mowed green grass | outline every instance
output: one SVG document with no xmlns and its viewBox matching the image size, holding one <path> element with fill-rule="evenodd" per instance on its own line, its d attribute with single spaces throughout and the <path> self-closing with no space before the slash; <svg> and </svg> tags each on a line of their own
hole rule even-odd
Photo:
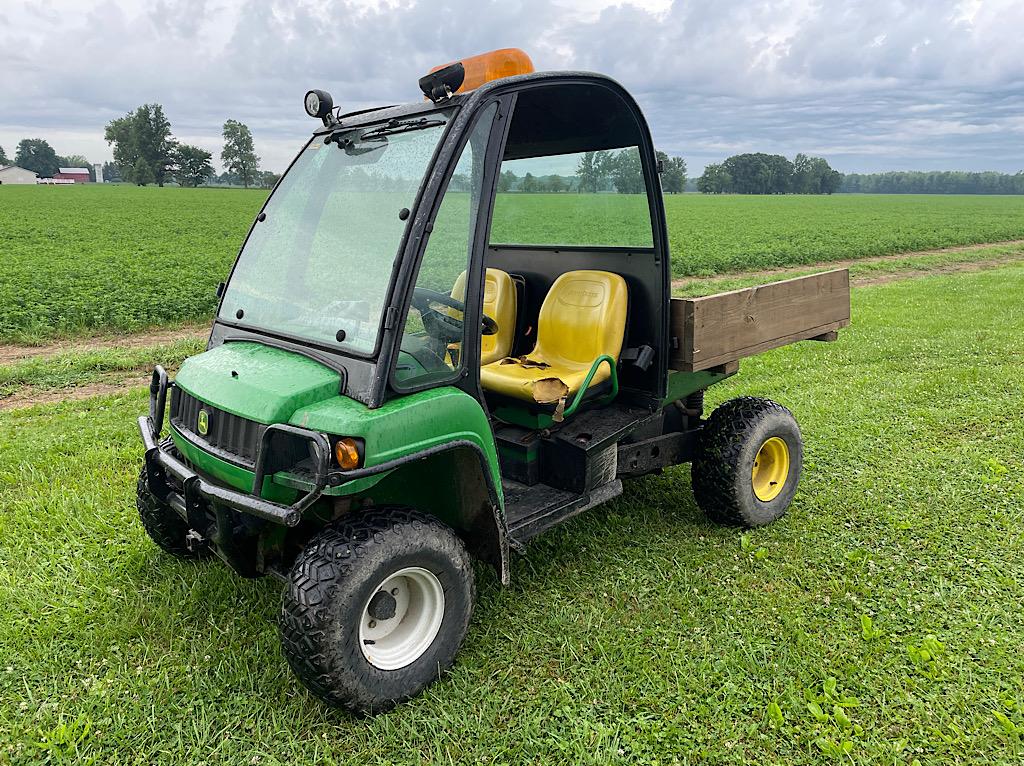
<svg viewBox="0 0 1024 766">
<path fill-rule="evenodd" d="M 129 331 L 210 319 L 215 306 L 214 286 L 225 278 L 252 219 L 266 197 L 266 191 L 107 186 L 45 188 L 0 186 L 0 342 L 20 342 L 102 331 Z M 753 197 L 667 196 L 666 202 L 674 275 L 701 275 L 852 258 L 957 245 L 1024 238 L 1024 197 L 912 196 Z M 645 239 L 638 197 L 561 195 L 508 195 L 500 200 L 493 241 L 635 244 Z"/>
<path fill-rule="evenodd" d="M 773 397 L 793 409 L 806 437 L 806 470 L 791 512 L 774 526 L 749 532 L 712 525 L 695 508 L 685 466 L 629 483 L 622 497 L 543 536 L 512 562 L 513 585 L 503 590 L 488 571 L 480 569 L 480 599 L 467 642 L 452 673 L 417 699 L 379 718 L 359 719 L 321 707 L 292 677 L 278 650 L 275 622 L 280 588 L 274 581 L 243 581 L 217 563 L 189 564 L 160 553 L 141 531 L 132 502 L 140 452 L 133 419 L 145 409 L 145 392 L 0 413 L 0 732 L 0 763 L 290 764 L 295 763 L 727 763 L 1018 764 L 1024 754 L 1024 591 L 1024 432 L 1019 415 L 1024 409 L 1024 266 L 988 272 L 903 281 L 854 291 L 854 323 L 835 344 L 798 344 L 743 362 L 739 375 L 708 393 L 712 404 L 743 393 Z"/>
</svg>

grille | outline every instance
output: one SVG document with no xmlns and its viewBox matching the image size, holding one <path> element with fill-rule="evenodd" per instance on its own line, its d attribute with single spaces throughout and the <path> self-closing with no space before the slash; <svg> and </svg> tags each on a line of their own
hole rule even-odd
<svg viewBox="0 0 1024 766">
<path fill-rule="evenodd" d="M 239 463 L 251 468 L 255 465 L 255 454 L 259 441 L 266 426 L 213 407 L 197 399 L 181 389 L 174 386 L 171 397 L 171 423 L 177 430 L 208 451 L 235 463 Z M 204 436 L 198 432 L 199 410 L 206 410 L 209 428 Z"/>
</svg>

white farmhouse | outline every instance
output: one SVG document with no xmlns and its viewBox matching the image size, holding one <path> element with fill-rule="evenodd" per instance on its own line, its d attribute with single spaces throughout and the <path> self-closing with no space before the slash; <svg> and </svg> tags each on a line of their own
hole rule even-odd
<svg viewBox="0 0 1024 766">
<path fill-rule="evenodd" d="M 14 165 L 8 165 L 4 166 L 0 166 L 0 184 L 35 184 L 37 181 L 37 174 L 33 172 Z"/>
</svg>

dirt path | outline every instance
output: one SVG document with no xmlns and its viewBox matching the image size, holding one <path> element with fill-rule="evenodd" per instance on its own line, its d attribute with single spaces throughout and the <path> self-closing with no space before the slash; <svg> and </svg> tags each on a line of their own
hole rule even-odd
<svg viewBox="0 0 1024 766">
<path fill-rule="evenodd" d="M 148 385 L 150 378 L 149 374 L 141 375 L 134 371 L 130 376 L 115 382 L 91 383 L 71 388 L 49 389 L 29 389 L 0 400 L 0 412 L 30 407 L 36 405 L 81 400 L 99 396 L 120 393 Z"/>
<path fill-rule="evenodd" d="M 48 358 L 64 353 L 78 353 L 111 348 L 130 349 L 162 345 L 189 338 L 205 338 L 209 332 L 209 325 L 188 325 L 183 327 L 155 330 L 141 333 L 120 335 L 109 335 L 60 341 L 37 346 L 10 344 L 0 344 L 0 366 L 28 358 Z"/>
<path fill-rule="evenodd" d="M 851 284 L 855 286 L 863 286 L 885 284 L 890 282 L 936 275 L 942 275 L 977 272 L 996 268 L 1012 263 L 1024 260 L 1024 250 L 1017 254 L 1008 254 L 999 258 L 941 265 L 931 269 L 908 269 L 885 273 L 860 275 L 851 279 Z"/>
<path fill-rule="evenodd" d="M 673 280 L 672 285 L 674 289 L 720 280 L 739 280 L 763 278 L 784 278 L 789 275 L 812 271 L 845 268 L 858 264 L 872 264 L 901 261 L 950 253 L 972 252 L 997 247 L 1009 247 L 1024 246 L 1024 239 L 1005 241 L 901 253 L 856 259 L 850 259 L 768 269 L 726 273 L 707 277 L 687 277 Z M 923 270 L 904 269 L 890 273 L 864 275 L 854 279 L 853 284 L 859 285 L 878 284 L 901 279 L 936 274 L 976 271 L 994 267 L 1013 261 L 1024 259 L 1024 253 L 1018 254 L 1008 254 L 999 258 L 940 265 L 933 269 Z"/>
</svg>

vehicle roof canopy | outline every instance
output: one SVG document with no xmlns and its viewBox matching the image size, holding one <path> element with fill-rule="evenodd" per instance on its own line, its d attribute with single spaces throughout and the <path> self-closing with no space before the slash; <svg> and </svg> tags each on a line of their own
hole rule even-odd
<svg viewBox="0 0 1024 766">
<path fill-rule="evenodd" d="M 634 103 L 623 88 L 612 79 L 600 74 L 581 72 L 538 72 L 492 81 L 469 93 L 455 95 L 449 100 L 436 104 L 423 101 L 359 111 L 341 115 L 343 126 L 353 126 L 390 119 L 399 119 L 452 106 L 472 106 L 483 101 L 494 91 L 513 89 L 517 91 L 515 114 L 506 143 L 504 156 L 506 160 L 611 149 L 640 144 L 641 134 Z M 320 133 L 338 130 L 335 126 L 316 131 Z M 560 87 L 534 87 L 543 85 Z"/>
<path fill-rule="evenodd" d="M 615 91 L 600 83 L 568 83 L 559 87 L 535 88 L 521 92 L 517 99 L 514 118 L 510 127 L 504 155 L 505 160 L 611 149 L 640 144 L 640 135 L 636 120 L 623 100 Z"/>
</svg>

